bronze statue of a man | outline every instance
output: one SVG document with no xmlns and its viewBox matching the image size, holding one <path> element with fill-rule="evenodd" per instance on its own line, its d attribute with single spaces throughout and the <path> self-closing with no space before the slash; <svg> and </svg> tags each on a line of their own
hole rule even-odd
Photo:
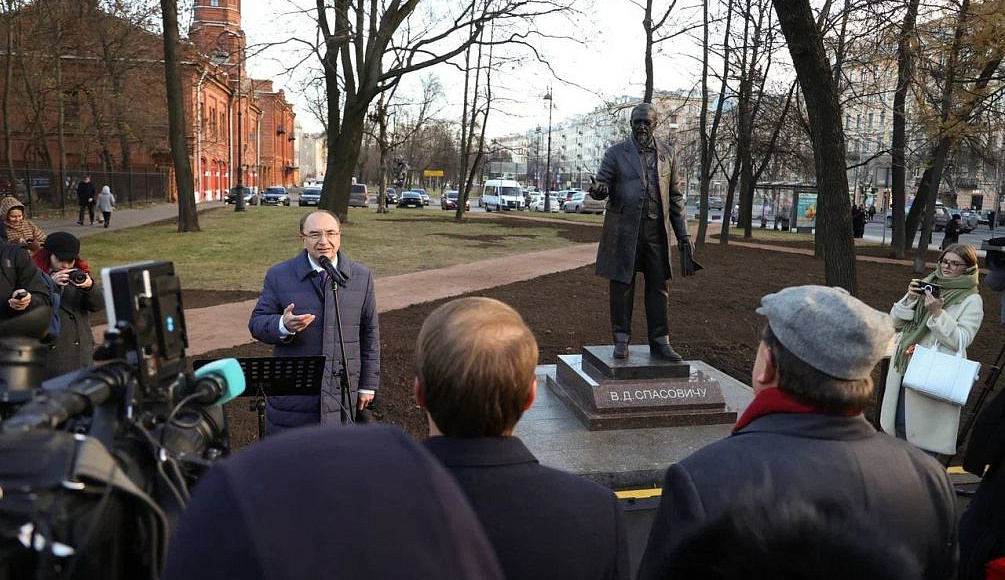
<svg viewBox="0 0 1005 580">
<path fill-rule="evenodd" d="M 677 362 L 683 359 L 670 345 L 669 337 L 667 280 L 672 277 L 670 258 L 670 233 L 671 227 L 680 251 L 683 276 L 693 275 L 701 266 L 694 261 L 691 242 L 687 230 L 684 198 L 677 186 L 675 162 L 669 146 L 654 138 L 653 132 L 657 119 L 656 109 L 648 102 L 634 107 L 631 116 L 632 137 L 608 148 L 589 193 L 596 200 L 608 199 L 596 265 L 596 274 L 610 280 L 609 296 L 615 358 L 627 358 L 630 338 L 636 272 L 642 272 L 645 282 L 645 305 L 651 356 Z"/>
</svg>

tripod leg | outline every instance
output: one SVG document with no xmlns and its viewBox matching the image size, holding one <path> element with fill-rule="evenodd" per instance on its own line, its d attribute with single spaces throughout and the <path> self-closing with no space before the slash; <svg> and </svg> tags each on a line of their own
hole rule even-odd
<svg viewBox="0 0 1005 580">
<path fill-rule="evenodd" d="M 255 407 L 257 411 L 258 425 L 258 435 L 260 441 L 266 436 L 266 402 L 264 396 L 256 398 Z"/>
</svg>

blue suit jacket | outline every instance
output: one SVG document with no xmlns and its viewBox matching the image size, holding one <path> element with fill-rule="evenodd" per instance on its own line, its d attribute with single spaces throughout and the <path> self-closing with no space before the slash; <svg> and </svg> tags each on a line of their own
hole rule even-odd
<svg viewBox="0 0 1005 580">
<path fill-rule="evenodd" d="M 335 324 L 324 319 L 324 306 L 317 273 L 313 270 L 306 252 L 302 251 L 298 256 L 271 267 L 266 275 L 262 292 L 249 321 L 249 330 L 255 339 L 274 345 L 274 356 L 339 356 L 337 342 L 334 353 L 322 353 L 324 324 Z M 338 251 L 337 269 L 348 279 L 347 287 L 340 289 L 339 301 L 351 390 L 362 389 L 375 390 L 379 387 L 380 353 L 378 319 L 372 274 L 366 267 L 348 258 L 343 252 Z M 293 396 L 268 398 L 269 431 L 331 420 L 338 421 L 339 392 L 322 392 L 321 398 Z M 295 303 L 294 314 L 312 313 L 317 317 L 306 329 L 290 337 L 281 337 L 279 330 L 279 321 L 286 306 Z"/>
<path fill-rule="evenodd" d="M 517 437 L 456 438 L 452 437 L 430 437 L 423 442 L 426 448 L 443 463 L 460 484 L 485 530 L 508 580 L 548 578 L 552 580 L 625 580 L 629 576 L 626 538 L 621 509 L 613 492 L 581 477 L 542 466 Z"/>
</svg>

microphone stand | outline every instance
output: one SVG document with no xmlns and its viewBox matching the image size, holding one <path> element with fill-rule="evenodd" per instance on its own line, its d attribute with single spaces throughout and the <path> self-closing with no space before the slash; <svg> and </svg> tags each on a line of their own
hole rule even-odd
<svg viewBox="0 0 1005 580">
<path fill-rule="evenodd" d="M 329 275 L 334 301 L 335 318 L 340 356 L 340 364 L 341 368 L 338 373 L 341 392 L 340 409 L 341 424 L 353 424 L 356 420 L 356 414 L 350 390 L 350 385 L 344 339 L 339 298 L 339 285 L 335 277 Z"/>
</svg>

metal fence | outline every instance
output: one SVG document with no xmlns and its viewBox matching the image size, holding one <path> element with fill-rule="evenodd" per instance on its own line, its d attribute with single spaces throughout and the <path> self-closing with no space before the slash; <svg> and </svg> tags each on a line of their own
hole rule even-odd
<svg viewBox="0 0 1005 580">
<path fill-rule="evenodd" d="M 104 185 L 109 186 L 118 206 L 132 207 L 137 204 L 165 201 L 169 199 L 168 177 L 166 172 L 108 172 L 84 169 L 65 169 L 61 189 L 59 171 L 46 167 L 31 167 L 23 166 L 14 168 L 12 177 L 9 171 L 0 171 L 0 195 L 15 195 L 27 206 L 29 217 L 56 211 L 76 211 L 78 204 L 75 188 L 85 175 L 89 175 L 98 193 Z"/>
</svg>

